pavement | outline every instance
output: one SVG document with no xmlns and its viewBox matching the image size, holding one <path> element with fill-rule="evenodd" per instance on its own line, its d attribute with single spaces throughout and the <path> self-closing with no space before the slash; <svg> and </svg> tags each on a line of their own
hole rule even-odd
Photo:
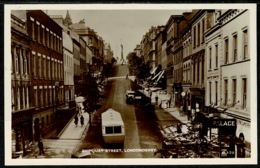
<svg viewBox="0 0 260 168">
<path fill-rule="evenodd" d="M 167 107 L 167 103 L 169 99 L 169 95 L 165 93 L 158 91 L 155 92 L 152 92 L 151 97 L 152 104 L 155 105 L 155 112 L 159 121 L 161 120 L 165 120 L 162 118 L 160 118 L 160 114 L 159 113 L 167 112 L 168 113 L 173 117 L 182 123 L 186 123 L 189 122 L 187 116 L 185 115 L 180 114 L 180 111 L 178 107 L 174 107 L 174 106 L 171 102 L 170 107 Z M 140 92 L 149 97 L 150 95 L 150 94 L 147 90 L 143 89 L 144 90 L 139 90 Z M 156 94 L 158 97 L 158 101 L 156 104 L 155 96 L 156 98 Z M 160 106 L 161 103 L 161 108 Z M 166 105 L 163 105 L 164 104 Z"/>
<path fill-rule="evenodd" d="M 146 89 L 142 89 L 138 91 L 140 92 L 146 96 L 149 97 L 151 96 L 151 102 L 154 106 L 154 112 L 157 118 L 161 133 L 164 138 L 170 137 L 170 136 L 175 134 L 177 129 L 176 128 L 177 123 L 181 123 L 181 129 L 182 133 L 186 133 L 188 132 L 188 128 L 187 126 L 190 122 L 188 119 L 187 115 L 182 114 L 180 113 L 180 109 L 178 107 L 174 107 L 174 103 L 169 103 L 170 96 L 166 93 L 159 90 L 157 91 L 150 92 Z M 156 96 L 158 97 L 158 101 L 156 103 Z"/>
<path fill-rule="evenodd" d="M 84 118 L 84 123 L 82 126 L 80 123 L 80 116 L 78 117 L 79 119 L 77 127 L 74 122 L 74 116 L 65 127 L 64 131 L 62 133 L 59 137 L 59 139 L 68 139 L 66 140 L 70 139 L 73 140 L 73 139 L 77 140 L 81 139 L 84 132 L 88 126 L 89 119 L 89 115 L 87 112 L 83 112 L 85 113 L 82 113 L 82 115 Z"/>
<path fill-rule="evenodd" d="M 76 152 L 79 148 L 82 143 L 82 141 L 81 141 L 85 136 L 87 132 L 89 125 L 89 115 L 88 113 L 83 111 L 82 114 L 84 118 L 84 123 L 82 126 L 80 123 L 80 117 L 79 120 L 77 127 L 74 122 L 74 117 L 71 118 L 71 119 L 61 132 L 59 136 L 58 134 L 59 139 L 43 139 L 44 149 L 44 155 L 39 155 L 39 150 L 37 146 L 37 142 L 34 142 L 34 146 L 31 152 L 28 154 L 22 157 L 22 158 L 26 159 L 35 158 L 39 159 L 50 158 L 70 158 L 72 153 Z"/>
</svg>

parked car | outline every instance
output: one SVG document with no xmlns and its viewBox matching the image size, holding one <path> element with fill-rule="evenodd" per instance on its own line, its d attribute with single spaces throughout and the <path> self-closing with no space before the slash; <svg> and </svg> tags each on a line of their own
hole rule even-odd
<svg viewBox="0 0 260 168">
<path fill-rule="evenodd" d="M 133 102 L 135 101 L 135 91 L 131 90 L 127 90 L 126 93 L 126 103 Z"/>
</svg>

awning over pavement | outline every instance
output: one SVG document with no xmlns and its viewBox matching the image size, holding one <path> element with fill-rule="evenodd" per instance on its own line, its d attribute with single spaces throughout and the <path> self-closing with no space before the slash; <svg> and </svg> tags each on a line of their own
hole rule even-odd
<svg viewBox="0 0 260 168">
<path fill-rule="evenodd" d="M 160 87 L 152 87 L 149 89 L 153 92 L 154 92 L 158 91 L 163 89 Z"/>
<path fill-rule="evenodd" d="M 155 75 L 152 79 L 153 80 L 154 80 L 159 76 L 161 76 L 159 75 L 163 72 L 161 71 Z"/>
<path fill-rule="evenodd" d="M 158 82 L 162 77 L 164 73 L 164 71 L 163 69 L 160 73 L 160 74 L 157 80 L 156 81 L 157 84 Z"/>
</svg>

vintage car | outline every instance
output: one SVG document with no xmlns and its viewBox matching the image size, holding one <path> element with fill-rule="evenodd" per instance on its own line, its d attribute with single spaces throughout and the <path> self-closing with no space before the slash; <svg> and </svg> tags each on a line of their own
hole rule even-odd
<svg viewBox="0 0 260 168">
<path fill-rule="evenodd" d="M 134 102 L 135 100 L 135 91 L 131 90 L 127 90 L 126 93 L 126 103 Z"/>
</svg>

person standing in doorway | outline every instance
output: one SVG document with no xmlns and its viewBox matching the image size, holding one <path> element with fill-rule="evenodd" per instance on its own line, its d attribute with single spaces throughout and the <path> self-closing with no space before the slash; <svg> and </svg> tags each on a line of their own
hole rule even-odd
<svg viewBox="0 0 260 168">
<path fill-rule="evenodd" d="M 39 153 L 39 155 L 43 155 L 42 154 L 44 155 L 44 148 L 43 143 L 41 138 L 38 143 Z"/>
</svg>

